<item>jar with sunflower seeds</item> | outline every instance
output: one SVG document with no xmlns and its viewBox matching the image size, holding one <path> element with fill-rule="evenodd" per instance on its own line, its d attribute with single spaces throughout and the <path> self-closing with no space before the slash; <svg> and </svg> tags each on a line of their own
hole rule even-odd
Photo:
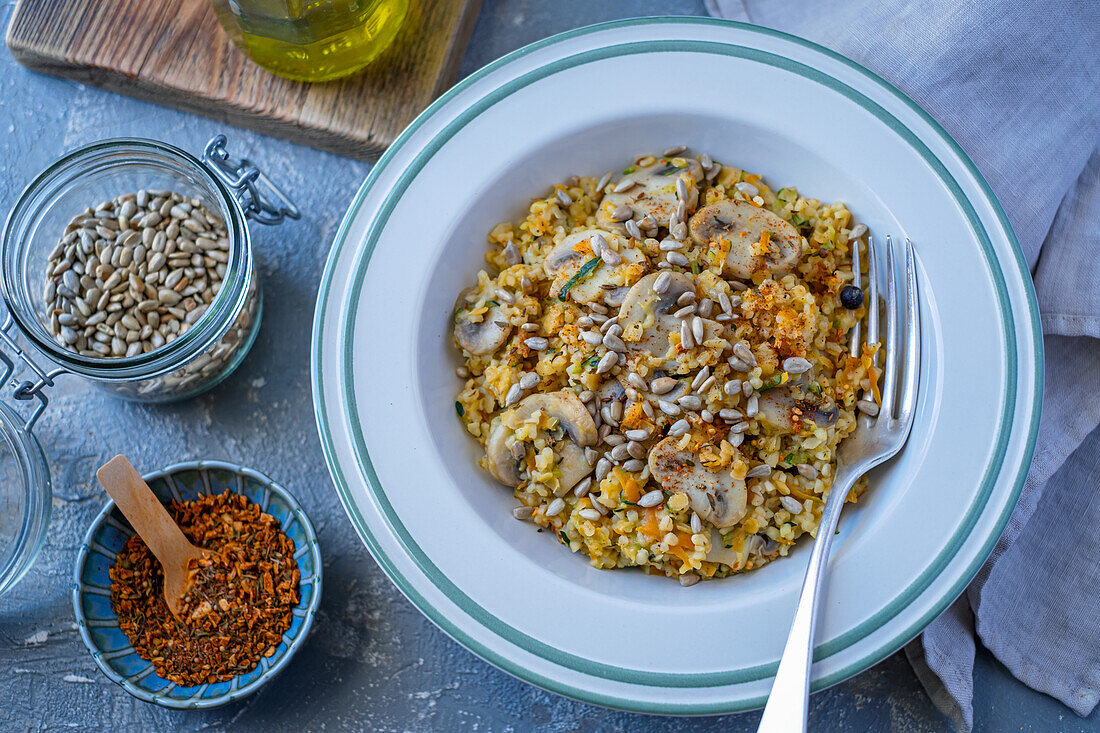
<svg viewBox="0 0 1100 733">
<path fill-rule="evenodd" d="M 257 334 L 262 312 L 262 299 L 246 219 L 272 225 L 300 215 L 286 195 L 247 160 L 235 161 L 227 154 L 224 135 L 210 141 L 201 160 L 178 148 L 154 140 L 110 139 L 71 151 L 38 176 L 22 193 L 7 220 L 2 240 L 0 288 L 8 313 L 0 328 L 0 338 L 11 349 L 19 336 L 31 358 L 41 357 L 56 368 L 40 370 L 45 374 L 75 373 L 122 397 L 147 403 L 186 399 L 219 384 L 241 363 Z"/>
</svg>

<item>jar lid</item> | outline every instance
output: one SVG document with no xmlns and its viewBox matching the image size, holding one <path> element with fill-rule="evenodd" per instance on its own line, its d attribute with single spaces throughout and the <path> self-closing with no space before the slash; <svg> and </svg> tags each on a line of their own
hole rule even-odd
<svg viewBox="0 0 1100 733">
<path fill-rule="evenodd" d="M 52 498 L 52 489 L 48 465 L 40 445 L 31 431 L 27 421 L 6 404 L 0 402 L 0 596 L 10 590 L 32 566 L 44 541 L 49 520 Z"/>
</svg>

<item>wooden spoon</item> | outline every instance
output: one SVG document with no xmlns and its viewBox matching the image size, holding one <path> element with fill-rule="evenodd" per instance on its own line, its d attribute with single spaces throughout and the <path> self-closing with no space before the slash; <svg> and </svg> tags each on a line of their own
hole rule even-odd
<svg viewBox="0 0 1100 733">
<path fill-rule="evenodd" d="M 164 574 L 164 594 L 168 609 L 180 621 L 182 599 L 190 585 L 189 562 L 207 556 L 208 552 L 191 544 L 160 501 L 125 456 L 119 455 L 97 470 L 97 478 L 131 525 L 161 563 Z"/>
</svg>

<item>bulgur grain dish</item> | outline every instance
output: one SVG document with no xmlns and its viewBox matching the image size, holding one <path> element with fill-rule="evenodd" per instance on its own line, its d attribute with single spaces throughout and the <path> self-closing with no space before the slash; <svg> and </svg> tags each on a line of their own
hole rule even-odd
<svg viewBox="0 0 1100 733">
<path fill-rule="evenodd" d="M 459 293 L 454 314 L 454 340 L 463 360 L 456 410 L 465 427 L 486 449 L 479 465 L 516 493 L 515 518 L 531 521 L 599 568 L 637 567 L 678 579 L 684 586 L 760 567 L 786 554 L 801 535 L 815 533 L 833 475 L 838 444 L 855 428 L 857 410 L 875 412 L 878 396 L 872 346 L 853 358 L 847 352 L 848 333 L 865 312 L 859 277 L 852 272 L 852 248 L 865 246 L 866 225 L 854 224 L 844 203 L 826 205 L 787 186 L 774 192 L 759 176 L 676 147 L 658 155 L 641 155 L 618 176 L 571 177 L 532 203 L 524 221 L 498 224 L 489 234 L 489 251 L 476 283 Z M 847 498 L 854 503 L 867 487 L 861 478 Z"/>
</svg>

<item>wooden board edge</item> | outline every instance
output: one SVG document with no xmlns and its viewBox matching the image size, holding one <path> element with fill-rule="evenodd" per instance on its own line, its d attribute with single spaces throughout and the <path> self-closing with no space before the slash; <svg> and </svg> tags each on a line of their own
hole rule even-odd
<svg viewBox="0 0 1100 733">
<path fill-rule="evenodd" d="M 445 54 L 436 88 L 432 91 L 432 102 L 456 83 L 459 70 L 480 12 L 481 0 L 468 0 L 465 5 L 461 16 L 457 19 L 455 32 L 451 37 L 450 43 Z"/>
<path fill-rule="evenodd" d="M 208 99 L 202 100 L 203 105 L 190 103 L 180 95 L 174 95 L 163 87 L 110 70 L 60 62 L 37 54 L 33 49 L 19 46 L 10 48 L 17 61 L 30 70 L 75 81 L 228 124 L 281 138 L 336 154 L 375 162 L 391 141 L 356 141 L 349 138 L 339 138 L 329 131 L 257 113 L 225 103 L 215 103 Z"/>
</svg>

